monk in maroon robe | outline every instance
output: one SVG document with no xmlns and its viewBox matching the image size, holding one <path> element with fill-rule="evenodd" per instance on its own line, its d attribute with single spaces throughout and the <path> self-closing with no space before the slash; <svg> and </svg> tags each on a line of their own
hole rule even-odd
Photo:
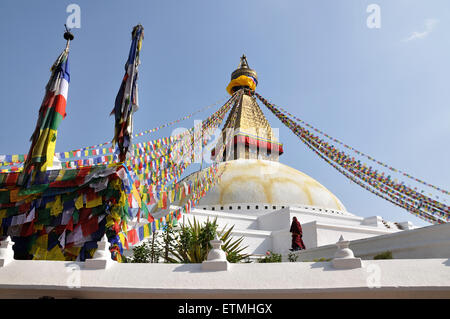
<svg viewBox="0 0 450 319">
<path fill-rule="evenodd" d="M 290 231 L 292 234 L 292 247 L 291 251 L 294 251 L 306 249 L 306 248 L 302 239 L 302 228 L 299 222 L 296 217 L 293 217 L 293 220 L 291 226 Z"/>
</svg>

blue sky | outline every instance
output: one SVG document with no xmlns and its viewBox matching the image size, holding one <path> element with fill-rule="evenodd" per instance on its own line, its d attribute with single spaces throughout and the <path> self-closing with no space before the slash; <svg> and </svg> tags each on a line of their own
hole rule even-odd
<svg viewBox="0 0 450 319">
<path fill-rule="evenodd" d="M 75 3 L 81 7 L 81 29 L 74 29 L 75 39 L 71 45 L 71 77 L 66 118 L 59 127 L 56 151 L 65 151 L 109 141 L 113 135 L 113 118 L 109 117 L 124 71 L 123 67 L 127 57 L 132 27 L 138 23 L 144 24 L 145 36 L 141 56 L 139 87 L 140 109 L 135 115 L 135 133 L 155 127 L 227 97 L 225 87 L 243 52 L 247 55 L 250 66 L 258 72 L 259 80 L 258 92 L 271 101 L 287 109 L 309 123 L 367 154 L 438 186 L 449 189 L 450 92 L 449 88 L 450 58 L 450 1 L 440 1 L 293 1 L 43 1 L 1 0 L 0 5 L 0 64 L 3 75 L 0 79 L 1 101 L 0 154 L 26 154 L 30 145 L 28 141 L 34 129 L 50 67 L 64 46 L 63 27 L 69 14 L 65 12 L 68 4 Z M 312 176 L 338 196 L 350 212 L 364 217 L 378 215 L 393 221 L 411 220 L 418 225 L 427 225 L 406 211 L 376 197 L 352 183 L 313 153 L 262 106 L 263 110 L 273 127 L 278 127 L 285 151 L 280 161 Z M 367 5 L 377 3 L 381 10 L 381 28 L 367 28 Z M 152 135 L 151 139 L 170 134 L 171 128 Z M 181 123 L 185 128 L 194 125 L 192 120 Z M 207 117 L 206 112 L 195 118 L 200 119 Z M 148 136 L 134 141 L 149 140 Z"/>
</svg>

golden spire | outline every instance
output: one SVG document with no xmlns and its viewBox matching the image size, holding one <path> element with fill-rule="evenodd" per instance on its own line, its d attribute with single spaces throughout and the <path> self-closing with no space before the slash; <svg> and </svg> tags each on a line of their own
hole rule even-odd
<svg viewBox="0 0 450 319">
<path fill-rule="evenodd" d="M 257 72 L 249 67 L 246 56 L 242 55 L 239 66 L 231 75 L 231 81 L 227 88 L 230 94 L 233 94 L 239 90 L 243 90 L 243 94 L 238 99 L 230 112 L 222 132 L 222 141 L 219 141 L 211 155 L 221 161 L 225 161 L 235 159 L 264 159 L 278 161 L 278 156 L 282 154 L 282 144 L 280 144 L 264 114 L 258 105 L 252 93 L 255 89 L 257 84 Z M 215 154 L 215 150 L 219 150 L 224 141 L 228 141 L 232 138 L 233 142 L 225 148 L 224 154 Z"/>
</svg>

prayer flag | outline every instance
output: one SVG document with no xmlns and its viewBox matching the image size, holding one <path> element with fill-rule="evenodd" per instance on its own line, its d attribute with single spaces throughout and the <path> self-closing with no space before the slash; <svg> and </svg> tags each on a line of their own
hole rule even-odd
<svg viewBox="0 0 450 319">
<path fill-rule="evenodd" d="M 115 115 L 115 134 L 113 140 L 113 145 L 117 143 L 119 154 L 119 161 L 124 162 L 128 153 L 131 151 L 132 127 L 132 114 L 138 110 L 138 92 L 137 83 L 139 59 L 139 53 L 141 48 L 143 36 L 143 27 L 139 24 L 133 28 L 132 35 L 132 42 L 129 53 L 129 56 L 125 66 L 125 74 L 115 100 L 115 106 L 111 113 Z"/>
<path fill-rule="evenodd" d="M 68 43 L 65 49 L 60 55 L 51 68 L 52 73 L 49 82 L 47 83 L 45 96 L 39 111 L 39 115 L 35 130 L 31 138 L 31 145 L 24 168 L 28 180 L 34 168 L 38 168 L 43 172 L 49 167 L 53 166 L 53 161 L 57 135 L 57 130 L 61 122 L 66 117 L 66 106 L 69 82 L 70 82 L 69 63 L 69 48 Z"/>
</svg>

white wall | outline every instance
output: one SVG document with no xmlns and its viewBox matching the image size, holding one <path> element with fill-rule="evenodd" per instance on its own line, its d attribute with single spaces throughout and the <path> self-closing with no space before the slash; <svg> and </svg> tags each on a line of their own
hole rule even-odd
<svg viewBox="0 0 450 319">
<path fill-rule="evenodd" d="M 210 222 L 217 216 L 217 221 L 219 225 L 219 229 L 221 229 L 226 225 L 228 225 L 227 228 L 235 225 L 233 229 L 257 229 L 258 227 L 257 216 L 250 216 L 239 214 L 220 212 L 218 211 L 193 209 L 190 214 L 184 214 L 180 220 L 181 223 L 184 217 L 186 222 L 189 220 L 193 221 L 194 217 L 198 221 L 202 223 L 206 221 L 209 217 Z"/>
<path fill-rule="evenodd" d="M 365 259 L 371 259 L 378 254 L 387 251 L 391 251 L 394 258 L 402 259 L 419 258 L 446 258 L 450 257 L 450 224 L 435 225 L 383 235 L 351 241 L 349 246 L 354 252 L 355 256 Z M 336 246 L 332 244 L 321 247 L 309 249 L 299 252 L 300 260 L 310 260 L 322 258 L 332 258 L 336 250 Z M 344 239 L 348 239 L 345 234 Z"/>
<path fill-rule="evenodd" d="M 283 209 L 287 207 L 287 205 L 276 205 L 265 203 L 244 203 L 242 204 L 236 203 L 232 204 L 222 205 L 219 204 L 215 205 L 197 205 L 196 208 L 198 210 L 209 210 L 218 211 L 235 214 L 241 214 L 251 216 L 261 216 L 272 212 L 278 210 Z"/>
<path fill-rule="evenodd" d="M 59 298 L 197 298 L 365 298 L 424 298 L 450 298 L 450 258 L 439 259 L 373 260 L 363 262 L 363 268 L 340 270 L 333 268 L 331 262 L 317 262 L 232 264 L 228 271 L 202 271 L 200 264 L 111 264 L 107 269 L 86 270 L 83 262 L 48 261 L 33 261 L 15 260 L 0 269 L 0 298 L 37 298 L 43 296 L 51 296 Z M 379 282 L 373 281 L 374 267 L 381 275 Z M 379 284 L 376 289 L 369 284 Z M 73 278 L 79 278 L 78 282 Z"/>
<path fill-rule="evenodd" d="M 256 255 L 263 255 L 269 250 L 273 250 L 273 243 L 271 233 L 267 231 L 249 230 L 239 231 L 241 230 L 233 230 L 232 235 L 233 238 L 238 238 L 242 236 L 245 238 L 242 243 L 242 247 L 249 246 L 243 252 Z"/>
</svg>

